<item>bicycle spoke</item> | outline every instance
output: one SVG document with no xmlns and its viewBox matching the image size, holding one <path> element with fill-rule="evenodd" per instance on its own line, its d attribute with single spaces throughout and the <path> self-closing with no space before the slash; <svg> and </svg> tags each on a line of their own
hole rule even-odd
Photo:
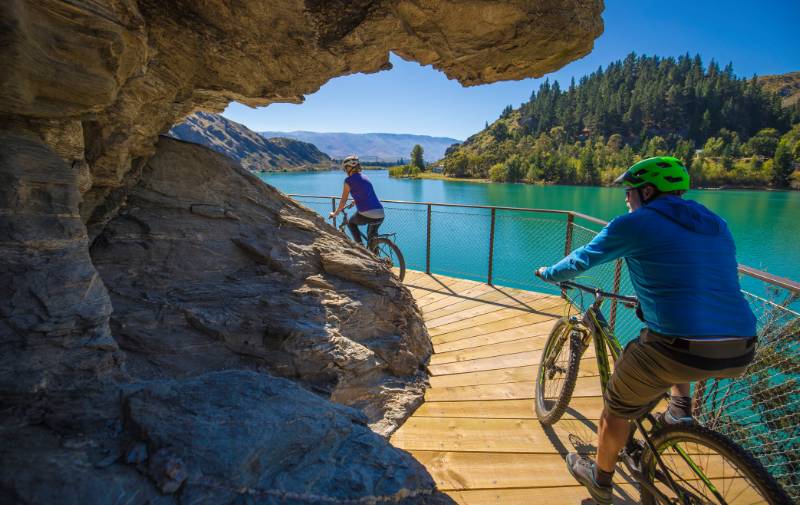
<svg viewBox="0 0 800 505">
<path fill-rule="evenodd" d="M 661 448 L 661 457 L 671 478 L 680 489 L 681 494 L 692 503 L 716 505 L 721 504 L 729 505 L 766 503 L 766 499 L 760 495 L 754 500 L 757 490 L 746 474 L 712 447 L 693 441 L 686 440 L 677 442 Z M 660 490 L 670 496 L 674 495 L 674 491 L 670 488 L 667 477 L 656 470 L 654 481 Z"/>
<path fill-rule="evenodd" d="M 567 371 L 569 355 L 569 346 L 564 335 L 561 342 L 554 344 L 560 348 L 557 355 L 553 356 L 545 371 L 545 395 L 544 400 L 550 402 L 558 399 L 560 395 L 565 376 Z"/>
</svg>

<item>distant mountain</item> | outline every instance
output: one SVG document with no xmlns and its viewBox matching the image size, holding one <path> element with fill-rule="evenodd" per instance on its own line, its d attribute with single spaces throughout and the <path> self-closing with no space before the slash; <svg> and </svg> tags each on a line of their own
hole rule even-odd
<svg viewBox="0 0 800 505">
<path fill-rule="evenodd" d="M 764 88 L 780 96 L 782 100 L 783 107 L 789 107 L 800 102 L 800 71 L 777 75 L 758 76 L 758 81 Z"/>
<path fill-rule="evenodd" d="M 311 143 L 332 157 L 339 159 L 354 153 L 368 161 L 372 159 L 376 161 L 395 161 L 401 158 L 408 160 L 412 149 L 416 143 L 421 145 L 424 151 L 424 159 L 429 162 L 436 161 L 443 157 L 447 148 L 453 144 L 462 142 L 456 139 L 444 137 L 434 137 L 422 135 L 382 133 L 368 133 L 364 134 L 346 133 L 324 133 L 304 131 L 283 132 L 268 131 L 259 133 L 268 138 L 277 137 L 285 137 Z"/>
<path fill-rule="evenodd" d="M 203 145 L 240 162 L 243 167 L 250 170 L 301 170 L 330 168 L 331 158 L 311 144 L 288 138 L 278 138 L 268 139 L 240 124 L 218 115 L 204 112 L 197 112 L 180 124 L 176 125 L 169 131 L 169 135 L 178 139 Z"/>
</svg>

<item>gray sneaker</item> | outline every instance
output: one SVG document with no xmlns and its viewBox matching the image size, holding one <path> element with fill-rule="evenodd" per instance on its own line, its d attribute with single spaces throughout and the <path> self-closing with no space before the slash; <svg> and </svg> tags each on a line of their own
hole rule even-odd
<svg viewBox="0 0 800 505">
<path fill-rule="evenodd" d="M 691 400 L 687 398 L 683 398 L 683 403 L 681 403 L 681 399 L 671 396 L 669 400 L 667 409 L 659 415 L 655 416 L 662 422 L 667 425 L 688 424 L 692 423 L 694 421 L 691 410 Z M 685 400 L 689 400 L 687 405 Z"/>
<path fill-rule="evenodd" d="M 613 496 L 613 488 L 610 486 L 603 486 L 597 483 L 595 477 L 595 463 L 587 457 L 574 453 L 569 453 L 566 458 L 567 466 L 570 473 L 578 482 L 587 488 L 592 498 L 600 505 L 611 505 Z"/>
</svg>

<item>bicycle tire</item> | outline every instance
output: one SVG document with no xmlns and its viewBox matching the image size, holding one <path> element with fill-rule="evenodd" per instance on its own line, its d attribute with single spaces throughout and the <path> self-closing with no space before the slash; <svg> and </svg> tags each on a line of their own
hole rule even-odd
<svg viewBox="0 0 800 505">
<path fill-rule="evenodd" d="M 370 250 L 380 259 L 385 261 L 388 260 L 390 268 L 393 267 L 397 267 L 398 271 L 398 279 L 402 282 L 404 278 L 406 269 L 404 258 L 400 250 L 395 243 L 386 238 L 378 237 L 370 241 Z M 391 252 L 387 251 L 384 247 L 388 248 Z M 392 258 L 392 253 L 396 257 Z"/>
<path fill-rule="evenodd" d="M 653 445 L 660 454 L 669 447 L 683 443 L 692 443 L 702 445 L 714 451 L 731 466 L 736 467 L 763 499 L 763 502 L 772 505 L 781 505 L 793 503 L 786 492 L 754 457 L 738 445 L 722 434 L 699 425 L 691 423 L 682 425 L 662 426 L 652 434 Z M 655 472 L 659 466 L 648 446 L 642 457 L 642 476 L 652 485 L 655 480 Z M 644 487 L 641 492 L 641 504 L 646 505 L 654 505 L 660 502 Z M 676 483 L 685 482 L 679 475 L 680 468 L 676 466 L 670 473 L 674 477 L 679 477 Z M 686 487 L 706 487 L 699 479 L 686 484 Z M 655 484 L 671 498 L 673 493 L 669 486 Z M 713 481 L 722 482 L 722 489 L 724 493 L 726 483 L 721 477 L 708 477 Z M 738 483 L 728 479 L 729 490 Z M 748 495 L 746 503 L 754 503 Z M 724 503 L 731 503 L 727 499 Z"/>
<path fill-rule="evenodd" d="M 575 336 L 573 329 L 566 316 L 558 321 L 551 331 L 544 348 L 537 372 L 535 399 L 535 412 L 540 423 L 544 426 L 549 426 L 555 423 L 561 418 L 571 399 L 577 380 L 581 356 L 579 351 L 580 339 Z M 547 364 L 553 352 L 561 352 L 565 343 L 568 347 L 567 365 L 562 386 L 553 405 L 546 404 L 553 401 L 545 398 L 546 374 L 549 370 Z"/>
</svg>

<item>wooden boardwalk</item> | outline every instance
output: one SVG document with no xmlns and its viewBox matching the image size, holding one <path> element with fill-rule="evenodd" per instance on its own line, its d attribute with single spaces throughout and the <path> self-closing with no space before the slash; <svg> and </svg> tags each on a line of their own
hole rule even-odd
<svg viewBox="0 0 800 505">
<path fill-rule="evenodd" d="M 405 280 L 423 314 L 435 349 L 429 367 L 430 385 L 423 404 L 390 439 L 394 445 L 408 451 L 429 470 L 440 489 L 462 504 L 573 504 L 590 501 L 588 493 L 568 473 L 564 460 L 566 453 L 579 450 L 593 452 L 596 446 L 596 429 L 602 403 L 596 365 L 591 353 L 587 351 L 570 408 L 556 425 L 545 430 L 537 420 L 533 405 L 535 375 L 542 349 L 553 324 L 567 309 L 565 301 L 556 296 L 527 291 L 489 286 L 479 282 L 409 271 Z M 615 503 L 637 503 L 639 498 L 636 487 L 618 470 Z"/>
</svg>

